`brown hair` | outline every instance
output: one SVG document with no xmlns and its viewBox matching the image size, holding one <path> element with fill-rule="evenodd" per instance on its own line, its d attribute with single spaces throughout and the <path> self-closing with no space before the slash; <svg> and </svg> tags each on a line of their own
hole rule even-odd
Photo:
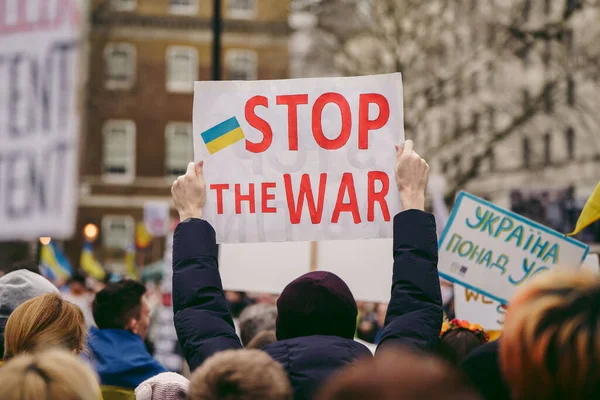
<svg viewBox="0 0 600 400">
<path fill-rule="evenodd" d="M 29 300 L 17 307 L 8 319 L 5 329 L 5 347 L 4 360 L 8 360 L 13 357 L 25 352 L 32 352 L 39 348 L 56 347 L 61 347 L 69 351 L 82 352 L 85 345 L 86 326 L 83 313 L 78 306 L 62 299 L 59 294 L 49 293 Z"/>
<path fill-rule="evenodd" d="M 506 314 L 503 337 L 500 343 L 500 366 L 515 399 L 540 398 L 565 399 L 582 399 L 597 398 L 600 392 L 600 278 L 589 271 L 557 269 L 542 274 L 533 279 L 529 284 L 516 294 Z"/>
<path fill-rule="evenodd" d="M 454 365 L 460 364 L 465 357 L 471 353 L 471 352 L 485 343 L 485 341 L 483 337 L 467 329 L 457 329 L 446 333 L 441 337 L 435 353 L 445 360 Z"/>
<path fill-rule="evenodd" d="M 477 400 L 481 398 L 463 381 L 462 377 L 447 364 L 429 355 L 419 354 L 402 349 L 394 348 L 389 348 L 377 353 L 377 357 L 364 359 L 346 368 L 327 383 L 316 397 L 317 400 L 357 400 L 362 399 L 397 400 L 437 399 L 452 400 Z"/>
<path fill-rule="evenodd" d="M 193 374 L 190 381 L 189 400 L 292 400 L 292 389 L 287 376 L 282 366 L 265 353 L 258 350 L 229 350 L 218 353 L 207 360 Z"/>
<path fill-rule="evenodd" d="M 85 364 L 75 356 L 63 350 L 50 350 L 44 352 L 32 354 L 22 354 L 4 365 L 0 370 L 0 398 L 4 400 L 36 400 L 40 399 L 53 400 L 101 400 L 100 388 L 94 375 Z"/>
</svg>

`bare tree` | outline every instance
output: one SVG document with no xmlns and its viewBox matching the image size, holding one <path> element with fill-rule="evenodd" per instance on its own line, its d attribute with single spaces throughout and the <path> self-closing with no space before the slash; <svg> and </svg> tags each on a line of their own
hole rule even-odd
<svg viewBox="0 0 600 400">
<path fill-rule="evenodd" d="M 594 96 L 575 96 L 575 86 L 591 88 L 590 93 L 598 90 L 599 30 L 594 28 L 598 23 L 598 0 L 535 1 L 529 0 L 500 1 L 496 0 L 292 0 L 295 10 L 312 14 L 316 21 L 311 28 L 313 45 L 304 60 L 307 65 L 321 65 L 324 71 L 334 71 L 340 75 L 362 75 L 400 71 L 404 75 L 405 126 L 408 136 L 417 140 L 427 159 L 435 160 L 458 142 L 468 143 L 468 157 L 463 157 L 453 168 L 448 187 L 448 199 L 453 198 L 455 192 L 479 176 L 485 165 L 493 162 L 495 146 L 525 129 L 529 135 L 543 135 L 548 122 L 566 129 L 569 124 L 577 123 L 585 127 L 579 134 L 588 136 L 588 143 L 600 153 L 600 136 L 596 132 L 600 121 L 597 117 L 600 105 Z"/>
</svg>

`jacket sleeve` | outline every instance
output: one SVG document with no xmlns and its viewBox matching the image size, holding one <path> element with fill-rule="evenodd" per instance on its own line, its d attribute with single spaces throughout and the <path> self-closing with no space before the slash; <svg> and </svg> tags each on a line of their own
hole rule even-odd
<svg viewBox="0 0 600 400">
<path fill-rule="evenodd" d="M 381 340 L 378 348 L 392 344 L 404 345 L 416 350 L 433 350 L 437 344 L 443 319 L 443 312 L 437 264 L 438 260 L 438 251 L 435 221 L 433 215 L 417 210 L 407 210 L 396 215 L 394 219 L 394 228 L 393 251 L 394 258 L 392 291 Z"/>
<path fill-rule="evenodd" d="M 236 332 L 223 290 L 218 268 L 217 249 L 215 231 L 208 222 L 198 219 L 191 219 L 179 224 L 175 230 L 173 242 L 173 295 L 174 323 L 180 345 L 192 371 L 199 366 L 209 357 L 217 352 L 230 349 L 238 349 L 242 347 Z"/>
</svg>

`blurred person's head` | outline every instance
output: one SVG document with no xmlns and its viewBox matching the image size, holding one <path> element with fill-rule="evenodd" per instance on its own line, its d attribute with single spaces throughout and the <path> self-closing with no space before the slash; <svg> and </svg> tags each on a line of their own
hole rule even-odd
<svg viewBox="0 0 600 400">
<path fill-rule="evenodd" d="M 193 374 L 190 380 L 189 400 L 292 400 L 292 389 L 288 378 L 282 366 L 267 354 L 259 350 L 245 350 L 230 350 L 217 353 L 204 362 Z"/>
<path fill-rule="evenodd" d="M 73 295 L 81 295 L 87 292 L 86 281 L 86 276 L 79 272 L 75 272 L 70 278 L 68 282 L 70 290 Z"/>
<path fill-rule="evenodd" d="M 150 309 L 146 293 L 146 289 L 144 285 L 139 282 L 132 280 L 124 280 L 119 282 L 109 283 L 97 294 L 92 304 L 92 310 L 95 322 L 99 329 L 125 329 L 145 339 L 147 335 L 150 323 Z"/>
<path fill-rule="evenodd" d="M 276 330 L 278 340 L 315 335 L 324 335 L 337 336 L 353 340 L 356 329 L 357 317 L 358 312 L 356 303 L 350 290 L 344 281 L 332 272 L 319 271 L 308 273 L 296 279 L 286 286 L 279 298 L 277 304 L 278 312 Z"/>
<path fill-rule="evenodd" d="M 276 334 L 274 330 L 270 330 L 266 331 L 263 331 L 257 334 L 244 348 L 251 349 L 257 349 L 259 350 L 268 345 L 277 341 Z"/>
<path fill-rule="evenodd" d="M 376 315 L 377 321 L 380 327 L 383 327 L 387 313 L 388 308 L 388 304 L 386 303 L 378 303 L 376 307 Z"/>
<path fill-rule="evenodd" d="M 8 360 L 22 353 L 31 353 L 35 351 L 55 347 L 59 347 L 77 355 L 84 350 L 86 338 L 86 327 L 84 315 L 78 306 L 62 299 L 60 295 L 55 293 L 49 293 L 29 300 L 17 307 L 8 319 L 5 330 L 5 344 L 4 361 Z"/>
<path fill-rule="evenodd" d="M 277 312 L 277 307 L 273 305 L 261 303 L 252 305 L 245 308 L 240 315 L 238 321 L 240 332 L 240 337 L 243 345 L 247 346 L 250 341 L 259 333 L 264 331 L 275 330 L 276 326 Z"/>
<path fill-rule="evenodd" d="M 462 321 L 455 319 L 443 323 L 440 338 L 436 352 L 439 356 L 452 364 L 457 365 L 469 354 L 478 347 L 486 343 L 489 339 L 488 335 L 480 325 L 476 324 L 472 324 L 467 321 Z"/>
<path fill-rule="evenodd" d="M 184 377 L 178 374 L 171 372 L 164 372 L 148 379 L 140 384 L 135 390 L 135 396 L 136 400 L 184 400 L 188 399 L 189 381 Z"/>
<path fill-rule="evenodd" d="M 321 400 L 352 400 L 367 399 L 390 400 L 418 400 L 422 399 L 441 400 L 476 400 L 480 398 L 463 380 L 459 373 L 442 361 L 431 356 L 398 348 L 389 348 L 384 351 L 378 352 L 377 357 L 360 360 L 341 371 L 326 383 L 314 399 Z"/>
<path fill-rule="evenodd" d="M 567 399 L 575 400 L 596 398 L 600 397 L 600 278 L 593 273 L 583 270 L 567 270 L 562 268 L 542 273 L 534 278 L 515 295 L 506 314 L 503 335 L 500 344 L 500 366 L 515 400 L 545 398 L 558 400 Z"/>
<path fill-rule="evenodd" d="M 0 398 L 4 400 L 97 400 L 101 399 L 100 389 L 96 378 L 89 368 L 75 356 L 65 351 L 55 349 L 37 353 L 20 355 L 3 366 L 0 370 Z"/>
<path fill-rule="evenodd" d="M 16 270 L 0 277 L 0 356 L 4 355 L 4 330 L 9 317 L 16 308 L 26 301 L 43 294 L 50 293 L 59 293 L 58 289 L 50 282 L 40 275 L 28 270 Z"/>
</svg>

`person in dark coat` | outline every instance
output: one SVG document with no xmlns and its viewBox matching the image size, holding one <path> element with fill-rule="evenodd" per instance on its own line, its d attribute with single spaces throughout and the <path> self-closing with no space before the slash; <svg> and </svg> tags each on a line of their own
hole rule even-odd
<svg viewBox="0 0 600 400">
<path fill-rule="evenodd" d="M 438 341 L 443 315 L 437 263 L 438 258 L 435 221 L 432 215 L 423 211 L 429 168 L 425 161 L 412 150 L 413 142 L 408 140 L 403 148 L 397 147 L 396 180 L 404 211 L 395 216 L 393 254 L 394 260 L 392 292 L 379 348 L 397 344 L 419 351 L 433 351 Z M 209 223 L 202 219 L 202 209 L 206 200 L 206 188 L 203 176 L 203 161 L 195 165 L 191 162 L 186 173 L 175 181 L 172 188 L 173 199 L 182 221 L 175 230 L 173 248 L 173 278 L 174 322 L 181 346 L 192 371 L 217 351 L 242 348 L 223 291 L 219 273 L 215 231 Z M 278 301 L 278 317 L 276 325 L 277 341 L 263 348 L 271 357 L 282 364 L 290 379 L 296 399 L 309 399 L 319 385 L 335 371 L 361 357 L 370 357 L 372 353 L 363 345 L 354 340 L 357 317 L 357 306 L 352 294 L 346 284 L 337 276 L 329 272 L 321 271 L 306 274 L 291 282 L 283 291 Z"/>
</svg>

